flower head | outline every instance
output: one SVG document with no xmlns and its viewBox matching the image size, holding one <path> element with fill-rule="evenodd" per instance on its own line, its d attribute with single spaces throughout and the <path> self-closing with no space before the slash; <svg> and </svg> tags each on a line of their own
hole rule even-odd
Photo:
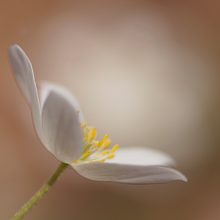
<svg viewBox="0 0 220 220">
<path fill-rule="evenodd" d="M 104 135 L 99 141 L 97 138 L 97 129 L 89 126 L 85 123 L 81 109 L 79 104 L 75 97 L 67 90 L 60 86 L 48 83 L 37 85 L 31 63 L 24 51 L 18 45 L 14 45 L 9 48 L 9 55 L 15 77 L 21 90 L 28 102 L 31 110 L 34 124 L 37 133 L 42 143 L 46 148 L 50 152 L 59 160 L 70 165 L 81 175 L 89 179 L 105 181 L 112 181 L 124 183 L 160 183 L 178 180 L 186 181 L 186 177 L 178 171 L 170 167 L 173 163 L 173 159 L 164 153 L 144 147 L 121 147 L 117 144 L 112 145 L 112 142 L 108 135 Z"/>
</svg>

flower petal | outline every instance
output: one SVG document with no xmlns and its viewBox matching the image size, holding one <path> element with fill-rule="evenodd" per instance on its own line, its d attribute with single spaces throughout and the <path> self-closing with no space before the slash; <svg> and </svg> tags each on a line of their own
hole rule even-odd
<svg viewBox="0 0 220 220">
<path fill-rule="evenodd" d="M 44 81 L 40 83 L 39 88 L 40 102 L 42 107 L 44 104 L 44 103 L 51 91 L 56 91 L 67 99 L 72 105 L 76 110 L 78 112 L 79 116 L 80 123 L 85 123 L 84 117 L 80 106 L 78 101 L 74 95 L 68 90 L 64 87 L 56 84 L 45 81 Z"/>
<path fill-rule="evenodd" d="M 61 161 L 66 163 L 70 163 L 74 160 L 78 159 L 81 153 L 83 144 L 83 135 L 80 123 L 79 114 L 78 110 L 74 104 L 64 92 L 56 87 L 48 87 L 48 92 L 43 103 L 42 112 L 42 127 L 44 135 L 46 141 L 46 145 L 47 149 L 57 157 Z"/>
<path fill-rule="evenodd" d="M 115 156 L 115 158 L 108 160 L 104 163 L 92 163 L 72 164 L 73 168 L 81 175 L 89 179 L 103 181 L 112 181 L 124 183 L 134 183 L 138 184 L 145 183 L 162 183 L 171 181 L 178 180 L 186 181 L 186 177 L 178 171 L 174 169 L 165 167 L 169 165 L 174 165 L 174 160 L 168 155 L 160 151 L 138 146 L 140 147 L 123 147 L 118 150 Z"/>
<path fill-rule="evenodd" d="M 108 161 L 108 163 L 114 163 L 136 165 L 147 165 L 145 166 L 158 165 L 165 166 L 170 165 L 174 165 L 175 163 L 173 159 L 167 154 L 158 150 L 152 149 L 142 146 L 134 146 L 130 147 L 120 147 L 116 154 L 114 158 Z"/>
<path fill-rule="evenodd" d="M 134 165 L 110 163 L 103 163 L 86 163 L 77 165 L 73 165 L 73 168 L 81 175 L 89 179 L 99 181 L 108 181 L 124 183 L 139 184 L 165 183 L 167 182 L 179 180 L 182 181 L 187 181 L 186 177 L 183 174 L 176 170 L 171 168 L 159 166 L 153 165 L 155 166 Z"/>
<path fill-rule="evenodd" d="M 34 74 L 31 62 L 23 50 L 17 45 L 12 45 L 9 49 L 9 54 L 10 62 L 12 66 L 15 77 L 20 88 L 27 100 L 30 105 L 35 125 L 37 131 L 39 136 L 41 135 L 40 133 L 41 129 L 40 112 L 40 107 L 37 88 L 36 85 Z"/>
</svg>

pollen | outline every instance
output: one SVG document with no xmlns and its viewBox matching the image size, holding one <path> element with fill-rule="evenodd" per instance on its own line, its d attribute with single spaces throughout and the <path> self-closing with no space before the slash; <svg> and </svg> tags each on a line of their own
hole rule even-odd
<svg viewBox="0 0 220 220">
<path fill-rule="evenodd" d="M 91 127 L 85 124 L 82 124 L 81 127 L 83 131 L 84 135 L 84 147 L 81 155 L 79 159 L 73 162 L 74 163 L 82 163 L 95 162 L 99 162 L 103 163 L 107 160 L 114 158 L 116 153 L 119 148 L 118 144 L 111 146 L 112 141 L 111 140 L 107 134 L 103 136 L 103 138 L 99 140 L 97 140 L 97 129 L 93 127 Z"/>
</svg>

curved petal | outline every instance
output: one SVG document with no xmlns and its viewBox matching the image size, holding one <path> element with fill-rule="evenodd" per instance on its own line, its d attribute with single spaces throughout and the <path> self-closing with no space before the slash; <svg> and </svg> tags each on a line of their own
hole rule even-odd
<svg viewBox="0 0 220 220">
<path fill-rule="evenodd" d="M 63 92 L 63 90 L 58 89 L 55 87 L 51 87 L 48 92 L 43 103 L 42 110 L 42 128 L 46 144 L 47 149 L 52 153 L 60 160 L 66 163 L 70 163 L 74 160 L 78 159 L 81 153 L 83 144 L 83 136 L 79 118 L 79 113 L 75 106 L 73 102 L 70 102 L 69 98 Z"/>
<path fill-rule="evenodd" d="M 167 154 L 158 150 L 147 148 L 143 146 L 134 146 L 130 147 L 120 147 L 116 154 L 114 158 L 108 161 L 108 163 L 115 163 L 131 165 L 143 165 L 147 166 L 158 165 L 165 166 L 170 165 L 174 165 L 175 163 L 173 159 Z"/>
<path fill-rule="evenodd" d="M 187 181 L 186 177 L 183 174 L 176 170 L 171 168 L 159 166 L 153 166 L 135 165 L 108 163 L 83 163 L 85 164 L 74 165 L 73 168 L 81 175 L 89 179 L 99 181 L 108 181 L 124 183 L 139 184 L 165 183 L 167 182 L 179 180 L 182 181 Z"/>
<path fill-rule="evenodd" d="M 40 134 L 41 128 L 40 130 L 41 125 L 40 116 L 40 107 L 37 88 L 36 85 L 34 74 L 31 62 L 23 50 L 17 45 L 12 45 L 9 49 L 9 54 L 10 62 L 12 66 L 15 77 L 18 84 L 25 97 L 30 105 L 36 129 L 39 136 L 42 134 Z"/>
<path fill-rule="evenodd" d="M 79 117 L 80 123 L 85 123 L 84 117 L 80 106 L 78 101 L 74 95 L 68 90 L 64 87 L 56 84 L 45 81 L 42 81 L 39 86 L 39 90 L 40 100 L 41 106 L 44 106 L 45 101 L 50 93 L 52 91 L 56 91 L 67 99 L 72 105 L 78 113 Z"/>
</svg>

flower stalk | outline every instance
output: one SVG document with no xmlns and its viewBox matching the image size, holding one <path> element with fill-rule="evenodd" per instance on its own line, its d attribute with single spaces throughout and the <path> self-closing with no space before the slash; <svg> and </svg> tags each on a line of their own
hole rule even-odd
<svg viewBox="0 0 220 220">
<path fill-rule="evenodd" d="M 11 219 L 12 220 L 22 220 L 27 213 L 31 210 L 33 206 L 37 204 L 46 194 L 58 179 L 63 172 L 68 166 L 68 164 L 64 163 L 60 163 L 60 164 L 54 173 L 44 185 L 30 198 L 30 200 L 25 203 L 15 214 Z"/>
</svg>

